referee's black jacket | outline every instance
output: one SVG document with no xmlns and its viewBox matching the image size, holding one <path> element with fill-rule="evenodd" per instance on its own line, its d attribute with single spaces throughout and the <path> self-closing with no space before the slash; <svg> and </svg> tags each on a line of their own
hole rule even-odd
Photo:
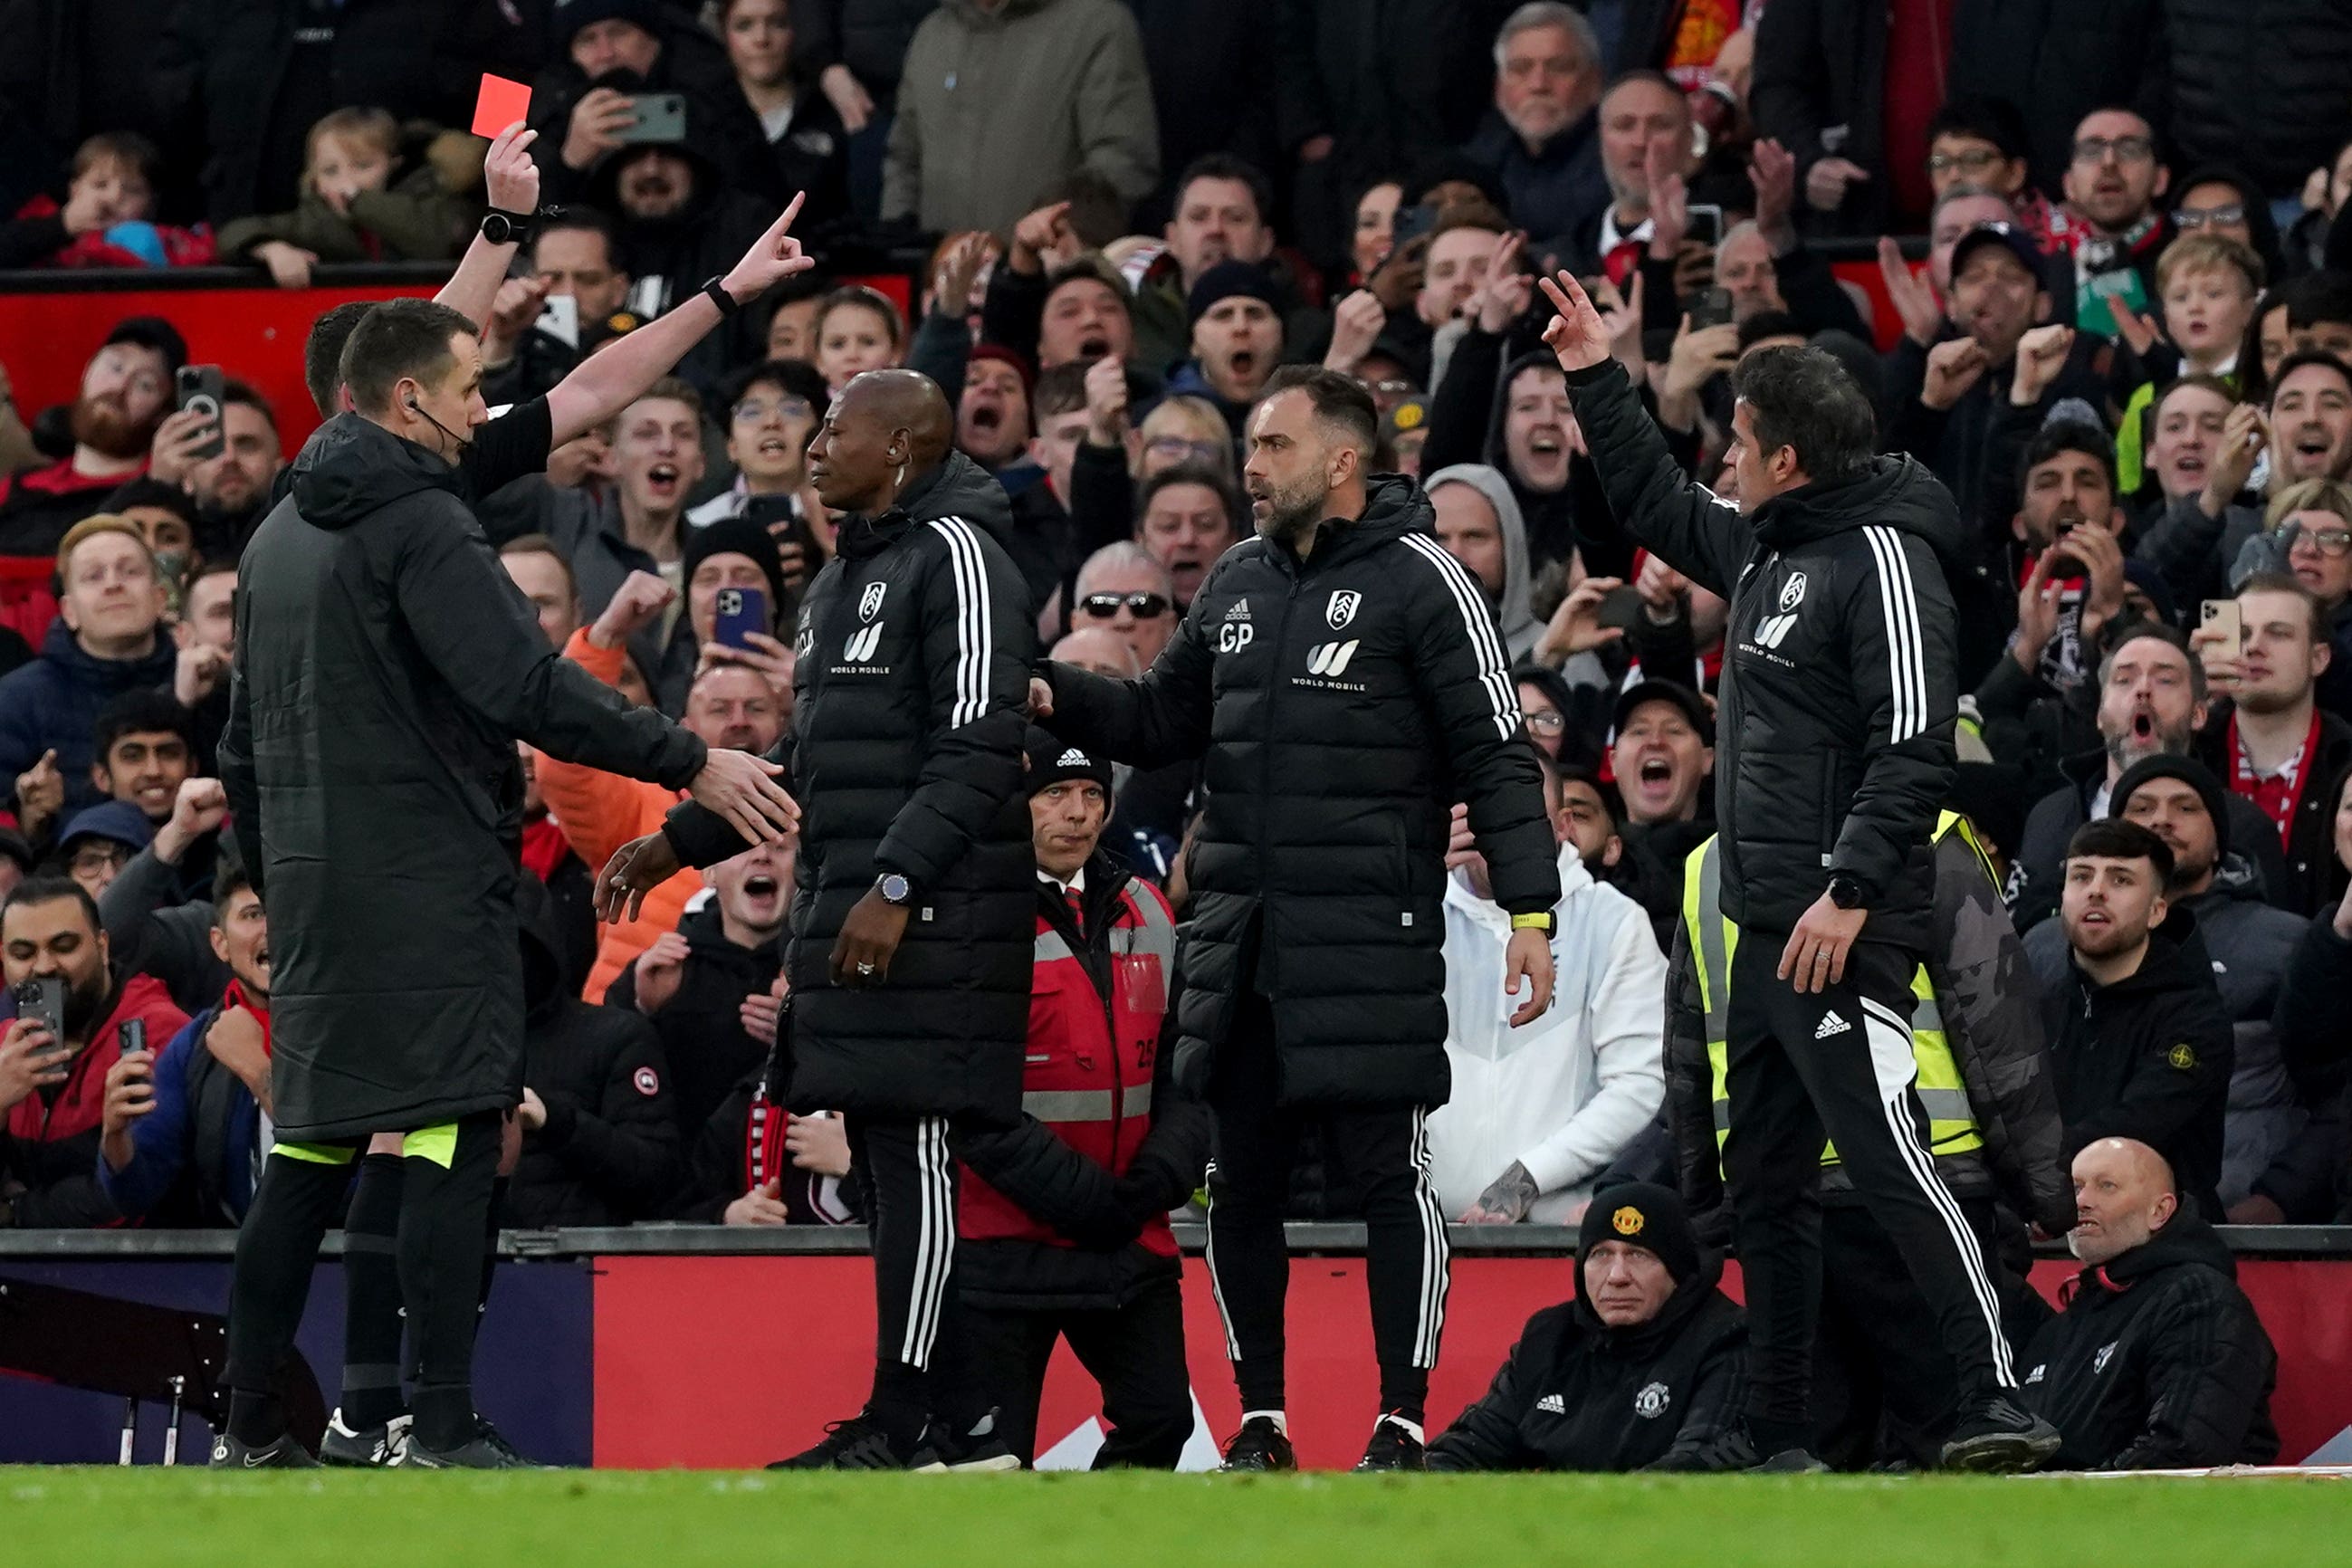
<svg viewBox="0 0 2352 1568">
<path fill-rule="evenodd" d="M 1746 931 L 1786 935 L 1839 872 L 1859 882 L 1870 917 L 1862 935 L 1921 953 L 1929 944 L 1934 883 L 1932 833 L 1952 783 L 1957 694 L 1955 611 L 1937 557 L 1959 558 L 1962 527 L 1949 491 L 1924 467 L 1906 458 L 1881 458 L 1864 477 L 1840 484 L 1806 486 L 1777 497 L 1747 516 L 1689 478 L 1674 458 L 1614 360 L 1566 377 L 1579 422 L 1619 524 L 1678 571 L 1730 601 L 1715 761 L 1724 912 Z"/>
<path fill-rule="evenodd" d="M 995 479 L 957 452 L 879 517 L 846 520 L 835 557 L 812 582 L 800 608 L 793 727 L 773 752 L 803 809 L 788 958 L 795 1036 L 791 1108 L 896 1116 L 966 1113 L 1009 1124 L 1018 1118 L 1033 959 L 1035 884 L 1029 811 L 1021 791 L 1023 718 L 1034 640 L 1023 580 L 992 536 L 1008 512 Z M 845 916 L 886 868 L 908 877 L 919 896 L 885 984 L 855 991 L 832 985 L 827 962 Z M 747 847 L 727 820 L 689 801 L 672 810 L 664 827 L 685 865 L 712 865 Z"/>
<path fill-rule="evenodd" d="M 1282 1104 L 1383 1107 L 1443 1104 L 1448 1095 L 1443 907 L 1451 805 L 1465 801 L 1499 903 L 1513 913 L 1547 912 L 1559 901 L 1558 849 L 1495 624 L 1478 584 L 1435 542 L 1431 504 L 1409 478 L 1373 476 L 1362 519 L 1327 521 L 1304 563 L 1286 547 L 1255 536 L 1228 551 L 1210 572 L 1175 637 L 1143 678 L 1121 682 L 1053 663 L 1054 731 L 1090 751 L 1151 768 L 1206 752 L 1207 805 L 1190 856 L 1192 902 L 1181 934 L 1177 1072 L 1200 1093 L 1240 986 L 1251 983 L 1271 1000 Z"/>
</svg>

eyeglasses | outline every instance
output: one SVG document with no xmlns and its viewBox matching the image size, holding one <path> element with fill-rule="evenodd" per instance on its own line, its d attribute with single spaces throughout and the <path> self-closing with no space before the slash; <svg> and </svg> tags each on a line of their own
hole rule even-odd
<svg viewBox="0 0 2352 1568">
<path fill-rule="evenodd" d="M 1564 731 L 1564 716 L 1558 711 L 1550 710 L 1524 710 L 1523 719 L 1528 729 L 1532 732 L 1546 735 L 1558 735 Z"/>
<path fill-rule="evenodd" d="M 796 397 L 785 397 L 772 403 L 753 400 L 737 404 L 730 416 L 736 425 L 754 425 L 764 422 L 772 416 L 788 420 L 811 418 L 814 413 L 812 405 L 807 400 Z"/>
<path fill-rule="evenodd" d="M 1139 619 L 1154 619 L 1168 612 L 1171 605 L 1171 599 L 1155 593 L 1140 592 L 1132 594 L 1099 593 L 1088 595 L 1078 601 L 1078 608 L 1090 616 L 1105 619 L 1114 618 L 1123 606 Z"/>
<path fill-rule="evenodd" d="M 2183 233 L 2192 233 L 2208 226 L 2233 226 L 2246 222 L 2246 211 L 2242 204 L 2232 204 L 2221 206 L 2202 209 L 2188 208 L 2176 209 L 2171 215 L 2175 226 Z"/>
<path fill-rule="evenodd" d="M 1191 459 L 1204 462 L 1215 462 L 1223 442 L 1189 440 L 1180 437 L 1164 436 L 1152 438 L 1146 446 L 1146 452 L 1158 457 L 1177 460 Z"/>
<path fill-rule="evenodd" d="M 2352 530 L 2336 528 L 2324 529 L 2309 529 L 2295 524 L 2285 531 L 2287 546 L 2291 550 L 2296 542 L 2308 542 L 2321 555 L 2333 559 L 2339 559 L 2352 553 Z"/>
<path fill-rule="evenodd" d="M 1975 149 L 1956 154 L 1932 154 L 1927 160 L 1927 169 L 1931 174 L 1939 174 L 1958 170 L 1971 176 L 1983 174 L 1998 163 L 2006 161 L 2005 155 L 1996 149 Z"/>
<path fill-rule="evenodd" d="M 2154 155 L 2154 143 L 2150 138 L 2143 136 L 2125 136 L 2115 138 L 2082 138 L 2074 143 L 2073 161 L 2079 165 L 2095 165 L 2105 161 L 2111 155 L 2119 163 L 2134 163 L 2150 161 Z"/>
</svg>

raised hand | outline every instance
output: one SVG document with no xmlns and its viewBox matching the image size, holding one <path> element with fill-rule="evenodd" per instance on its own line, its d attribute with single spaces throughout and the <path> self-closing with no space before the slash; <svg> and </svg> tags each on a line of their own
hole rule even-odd
<svg viewBox="0 0 2352 1568">
<path fill-rule="evenodd" d="M 1794 206 L 1796 188 L 1796 158 L 1776 141 L 1765 138 L 1753 144 L 1748 174 L 1755 195 L 1755 222 L 1769 239 L 1786 236 Z"/>
<path fill-rule="evenodd" d="M 1925 274 L 1915 273 L 1894 238 L 1882 237 L 1877 245 L 1881 278 L 1895 310 L 1904 322 L 1906 334 L 1923 348 L 1934 344 L 1943 319 L 1943 311 Z"/>
<path fill-rule="evenodd" d="M 1667 138 L 1652 138 L 1644 152 L 1644 172 L 1649 188 L 1650 210 L 1653 231 L 1649 245 L 1650 255 L 1661 259 L 1674 258 L 1688 231 L 1687 191 L 1682 172 L 1682 161 Z"/>
<path fill-rule="evenodd" d="M 932 310 L 936 313 L 961 319 L 975 307 L 972 295 L 982 267 L 1000 248 L 994 236 L 986 230 L 971 230 L 959 237 L 945 251 L 932 280 Z"/>
<path fill-rule="evenodd" d="M 2163 337 L 2158 323 L 2150 317 L 2133 310 L 2117 300 L 2110 300 L 2110 313 L 2119 336 L 2136 356 L 2144 360 Z"/>
<path fill-rule="evenodd" d="M 1539 286 L 1556 311 L 1555 319 L 1543 329 L 1542 340 L 1565 371 L 1579 371 L 1593 368 L 1611 357 L 1612 329 L 1573 275 L 1563 268 L 1554 277 L 1538 279 Z"/>
<path fill-rule="evenodd" d="M 2011 397 L 2012 404 L 2022 408 L 2038 403 L 2065 366 L 2074 338 L 2074 328 L 2059 324 L 2048 324 L 2028 330 L 2017 347 Z"/>
<path fill-rule="evenodd" d="M 1985 351 L 1972 337 L 1959 337 L 1936 345 L 1928 353 L 1920 402 L 1929 409 L 1947 412 L 1980 379 L 1990 364 Z"/>
<path fill-rule="evenodd" d="M 1027 276 L 1041 272 L 1049 260 L 1076 248 L 1067 220 L 1071 204 L 1064 200 L 1037 208 L 1024 215 L 1015 225 L 1006 263 L 1014 271 Z"/>
<path fill-rule="evenodd" d="M 2218 516 L 2249 483 L 2253 468 L 2271 438 L 2271 430 L 2260 408 L 2249 403 L 2233 405 L 2226 416 L 2219 449 L 2211 462 L 2200 500 L 2201 509 L 2210 516 Z"/>
<path fill-rule="evenodd" d="M 57 765 L 55 750 L 47 751 L 32 768 L 18 776 L 14 784 L 20 827 L 28 838 L 37 839 L 41 827 L 60 815 L 65 800 L 65 781 Z"/>
<path fill-rule="evenodd" d="M 589 642 L 602 649 L 620 647 L 637 632 L 653 624 L 677 596 L 677 590 L 656 574 L 634 569 L 590 628 Z"/>
<path fill-rule="evenodd" d="M 795 193 L 782 213 L 724 279 L 720 287 L 740 304 L 748 304 L 782 279 L 814 268 L 815 261 L 788 232 L 804 205 L 804 193 Z"/>
<path fill-rule="evenodd" d="M 851 70 L 845 65 L 836 63 L 826 68 L 820 76 L 820 88 L 841 119 L 845 130 L 853 135 L 865 129 L 875 110 L 874 100 Z"/>
<path fill-rule="evenodd" d="M 530 214 L 537 208 L 541 179 L 538 167 L 528 153 L 540 134 L 519 121 L 508 126 L 493 140 L 484 161 L 485 193 L 489 206 L 506 212 Z"/>
<path fill-rule="evenodd" d="M 1467 302 L 1465 313 L 1473 317 L 1480 331 L 1500 336 L 1526 313 L 1532 297 L 1534 279 L 1517 267 L 1525 241 L 1524 232 L 1514 230 L 1499 237 L 1490 255 L 1485 279 Z"/>
<path fill-rule="evenodd" d="M 1694 397 L 1715 374 L 1729 372 L 1738 358 L 1738 327 L 1730 321 L 1695 331 L 1685 314 L 1673 345 L 1659 391 L 1662 402 Z"/>
<path fill-rule="evenodd" d="M 1359 289 L 1341 300 L 1335 309 L 1331 341 L 1323 363 L 1325 368 L 1350 374 L 1370 351 L 1386 321 L 1386 313 L 1376 296 L 1368 289 Z"/>
<path fill-rule="evenodd" d="M 1623 628 L 1601 626 L 1597 616 L 1607 595 L 1624 584 L 1619 578 L 1587 576 L 1571 590 L 1554 613 L 1535 649 L 1538 661 L 1558 665 L 1575 654 L 1601 647 L 1622 638 Z"/>
<path fill-rule="evenodd" d="M 224 784 L 216 778 L 195 777 L 184 780 L 178 789 L 171 816 L 157 832 L 151 847 L 157 859 L 167 865 L 176 865 L 192 844 L 202 836 L 217 830 L 226 819 L 228 803 Z"/>
<path fill-rule="evenodd" d="M 598 87 L 584 94 L 572 109 L 560 156 L 562 163 L 575 171 L 584 172 L 603 157 L 623 146 L 619 133 L 635 125 L 635 112 L 628 96 L 610 87 Z"/>
<path fill-rule="evenodd" d="M 166 416 L 156 428 L 151 445 L 148 477 L 183 489 L 196 465 L 206 460 L 198 454 L 217 434 L 215 416 L 195 408 L 184 408 Z"/>
<path fill-rule="evenodd" d="M 682 982 L 684 966 L 691 952 L 685 936 L 675 931 L 662 932 L 638 957 L 634 966 L 635 981 L 635 1001 L 637 1011 L 647 1016 L 655 1016 L 675 997 Z"/>
<path fill-rule="evenodd" d="M 1086 410 L 1088 417 L 1087 442 L 1099 447 L 1120 447 L 1127 432 L 1129 392 L 1123 361 L 1105 353 L 1085 372 Z"/>
<path fill-rule="evenodd" d="M 1850 184 L 1867 181 L 1871 177 L 1867 170 L 1843 157 L 1825 157 L 1815 162 L 1806 175 L 1805 189 L 1807 203 L 1818 211 L 1832 212 L 1842 205 Z"/>
</svg>

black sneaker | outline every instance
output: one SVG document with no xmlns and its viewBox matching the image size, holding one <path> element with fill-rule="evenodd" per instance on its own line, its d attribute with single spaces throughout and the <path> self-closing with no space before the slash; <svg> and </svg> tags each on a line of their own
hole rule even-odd
<svg viewBox="0 0 2352 1568">
<path fill-rule="evenodd" d="M 249 1445 L 224 1431 L 215 1438 L 210 1458 L 210 1468 L 230 1469 L 255 1469 L 266 1468 L 318 1468 L 318 1462 L 289 1431 L 265 1445 Z"/>
<path fill-rule="evenodd" d="M 1018 1456 L 995 1434 L 992 1413 L 974 1432 L 960 1436 L 948 1426 L 935 1421 L 929 1426 L 906 1468 L 919 1473 L 976 1473 L 1016 1471 L 1022 1468 Z"/>
<path fill-rule="evenodd" d="M 399 1468 L 497 1469 L 525 1469 L 540 1468 L 522 1457 L 488 1421 L 478 1417 L 474 1433 L 467 1441 L 453 1449 L 436 1450 L 425 1446 L 412 1430 L 394 1465 Z"/>
<path fill-rule="evenodd" d="M 1703 1473 L 1814 1474 L 1827 1472 L 1830 1467 L 1806 1448 L 1796 1447 L 1777 1450 L 1768 1455 L 1759 1451 L 1745 1424 L 1729 1426 L 1702 1450 L 1691 1468 Z"/>
<path fill-rule="evenodd" d="M 322 1465 L 347 1468 L 387 1468 L 394 1465 L 406 1444 L 414 1416 L 404 1413 L 384 1424 L 356 1429 L 346 1425 L 341 1408 L 336 1409 L 323 1435 L 318 1457 Z"/>
<path fill-rule="evenodd" d="M 909 1459 L 901 1456 L 885 1430 L 862 1411 L 858 1415 L 827 1426 L 824 1436 L 811 1448 L 769 1465 L 766 1468 L 778 1470 L 828 1469 L 862 1470 L 902 1470 L 909 1468 Z"/>
<path fill-rule="evenodd" d="M 1297 1466 L 1294 1447 L 1286 1435 L 1271 1418 L 1260 1415 L 1249 1418 L 1225 1445 L 1220 1469 L 1230 1472 L 1296 1471 Z"/>
<path fill-rule="evenodd" d="M 1948 1469 L 1980 1473 L 2017 1473 L 2036 1469 L 2055 1456 L 2063 1442 L 2062 1434 L 2044 1419 L 2026 1412 L 2005 1396 L 1996 1396 L 1962 1418 L 1940 1453 L 1941 1465 Z"/>
<path fill-rule="evenodd" d="M 1378 1422 L 1362 1458 L 1353 1470 L 1357 1473 L 1425 1470 L 1425 1445 L 1412 1433 L 1401 1418 L 1386 1415 Z"/>
</svg>

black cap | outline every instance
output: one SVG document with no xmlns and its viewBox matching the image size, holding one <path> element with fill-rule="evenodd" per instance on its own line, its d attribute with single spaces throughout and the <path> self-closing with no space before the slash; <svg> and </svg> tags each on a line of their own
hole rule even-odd
<svg viewBox="0 0 2352 1568">
<path fill-rule="evenodd" d="M 1697 1273 L 1700 1266 L 1699 1242 L 1681 1196 L 1670 1188 L 1649 1183 L 1626 1183 L 1605 1188 L 1593 1195 L 1581 1220 L 1579 1246 L 1580 1260 L 1600 1244 L 1616 1241 L 1654 1252 L 1678 1283 Z"/>
<path fill-rule="evenodd" d="M 2144 784 L 2157 778 L 2175 778 L 2189 785 L 2199 795 L 2211 821 L 2216 839 L 2216 863 L 2231 852 L 2226 792 L 2213 772 L 2191 757 L 2158 754 L 2143 758 L 2121 773 L 2110 795 L 2108 816 L 2123 818 L 2130 796 Z"/>
<path fill-rule="evenodd" d="M 1999 221 L 1977 224 L 1956 243 L 1949 260 L 1949 275 L 1958 277 L 1968 257 L 1985 245 L 1996 244 L 2008 250 L 2035 277 L 2037 287 L 2047 289 L 2044 254 L 2028 232 L 2017 225 Z"/>
<path fill-rule="evenodd" d="M 781 613 L 786 600 L 777 542 L 761 524 L 747 517 L 720 518 L 706 525 L 688 528 L 683 548 L 682 580 L 689 585 L 700 563 L 716 553 L 740 553 L 759 564 L 767 581 L 772 616 Z"/>
<path fill-rule="evenodd" d="M 1620 696 L 1612 712 L 1612 730 L 1622 731 L 1634 710 L 1646 703 L 1663 700 L 1673 704 L 1685 716 L 1705 742 L 1713 744 L 1714 721 L 1701 697 L 1689 687 L 1682 683 L 1662 679 L 1647 679 L 1628 689 Z"/>
</svg>

